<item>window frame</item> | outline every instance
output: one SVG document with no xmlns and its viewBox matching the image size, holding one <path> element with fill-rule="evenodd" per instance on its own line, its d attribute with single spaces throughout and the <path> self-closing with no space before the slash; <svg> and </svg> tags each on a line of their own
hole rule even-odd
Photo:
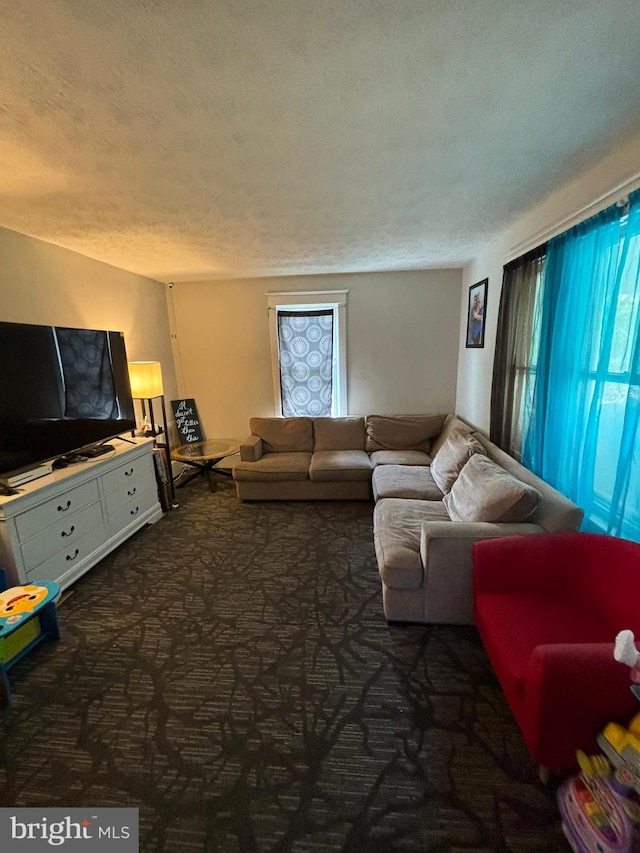
<svg viewBox="0 0 640 853">
<path fill-rule="evenodd" d="M 332 396 L 331 417 L 339 417 L 347 414 L 347 358 L 346 335 L 346 311 L 348 290 L 333 290 L 329 291 L 300 291 L 266 292 L 269 320 L 269 327 L 274 403 L 274 416 L 282 417 L 282 401 L 280 379 L 280 359 L 278 335 L 278 310 L 306 312 L 329 308 L 333 313 L 333 352 L 332 375 Z"/>
</svg>

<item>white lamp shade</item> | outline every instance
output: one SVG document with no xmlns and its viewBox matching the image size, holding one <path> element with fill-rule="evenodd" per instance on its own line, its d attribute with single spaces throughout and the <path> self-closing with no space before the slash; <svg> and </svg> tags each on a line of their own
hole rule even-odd
<svg viewBox="0 0 640 853">
<path fill-rule="evenodd" d="M 132 397 L 138 399 L 149 399 L 163 395 L 163 388 L 161 366 L 160 362 L 156 361 L 146 361 L 142 362 L 128 362 L 129 375 Z"/>
</svg>

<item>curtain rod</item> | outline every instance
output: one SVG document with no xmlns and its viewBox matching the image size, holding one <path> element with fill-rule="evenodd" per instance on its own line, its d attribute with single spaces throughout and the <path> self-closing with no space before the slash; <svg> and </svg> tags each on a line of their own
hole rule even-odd
<svg viewBox="0 0 640 853">
<path fill-rule="evenodd" d="M 600 196 L 582 208 L 540 232 L 514 246 L 509 250 L 506 263 L 512 261 L 550 239 L 598 212 L 597 208 L 604 209 L 635 189 L 640 188 L 640 172 L 630 177 L 606 193 Z"/>
</svg>

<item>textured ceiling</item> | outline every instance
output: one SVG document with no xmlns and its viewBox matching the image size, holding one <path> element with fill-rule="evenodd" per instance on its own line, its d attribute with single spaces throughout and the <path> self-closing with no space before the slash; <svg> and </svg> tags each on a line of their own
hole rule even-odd
<svg viewBox="0 0 640 853">
<path fill-rule="evenodd" d="M 0 225 L 161 280 L 459 266 L 519 213 L 640 128 L 640 7 L 635 0 L 320 0 L 0 0 Z"/>
</svg>

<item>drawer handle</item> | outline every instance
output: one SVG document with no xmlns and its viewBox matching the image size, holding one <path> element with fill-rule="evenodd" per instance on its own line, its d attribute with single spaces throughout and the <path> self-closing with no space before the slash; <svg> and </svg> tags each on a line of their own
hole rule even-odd
<svg viewBox="0 0 640 853">
<path fill-rule="evenodd" d="M 134 468 L 133 467 L 129 469 L 123 472 L 126 477 L 132 476 L 134 472 Z"/>
<path fill-rule="evenodd" d="M 72 561 L 76 559 L 79 554 L 79 549 L 76 548 L 74 553 L 72 554 L 74 555 L 67 555 L 66 557 L 66 561 Z"/>
<path fill-rule="evenodd" d="M 136 487 L 133 487 L 133 488 L 127 491 L 127 495 L 130 496 L 134 496 L 136 492 Z"/>
<path fill-rule="evenodd" d="M 134 516 L 138 514 L 139 510 L 139 506 L 136 506 L 135 509 L 131 509 L 130 511 L 130 515 Z"/>
<path fill-rule="evenodd" d="M 62 537 L 66 537 L 72 535 L 75 530 L 75 526 L 73 524 L 68 531 L 62 531 L 61 534 Z"/>
<path fill-rule="evenodd" d="M 67 499 L 66 505 L 62 506 L 63 505 L 58 505 L 57 510 L 60 512 L 66 512 L 71 506 L 71 501 Z"/>
</svg>

